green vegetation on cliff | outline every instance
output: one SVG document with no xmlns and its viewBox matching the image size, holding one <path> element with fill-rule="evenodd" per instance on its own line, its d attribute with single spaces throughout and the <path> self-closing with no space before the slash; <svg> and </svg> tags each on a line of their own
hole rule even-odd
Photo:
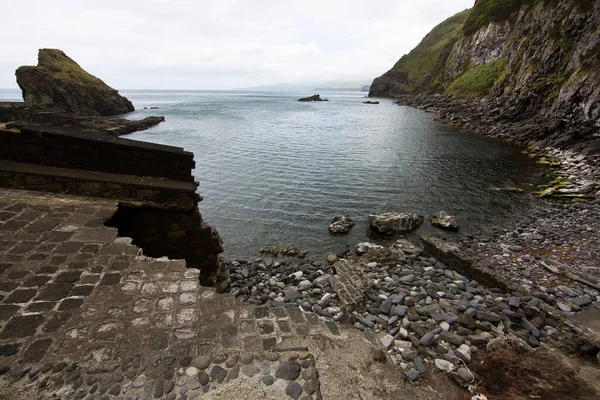
<svg viewBox="0 0 600 400">
<path fill-rule="evenodd" d="M 459 97 L 484 97 L 489 95 L 502 71 L 502 61 L 498 60 L 490 63 L 473 68 L 461 75 L 447 88 L 446 92 Z"/>
<path fill-rule="evenodd" d="M 530 3 L 535 0 L 477 0 L 465 22 L 463 32 L 467 35 L 472 35 L 482 28 L 493 22 L 503 22 L 509 20 L 515 12 L 516 12 L 525 4 Z"/>
<path fill-rule="evenodd" d="M 470 11 L 466 10 L 449 18 L 434 28 L 421 42 L 418 46 L 409 53 L 401 58 L 394 68 L 400 71 L 405 71 L 408 73 L 407 92 L 412 92 L 427 86 L 437 78 L 443 69 L 461 30 L 464 22 Z"/>
<path fill-rule="evenodd" d="M 371 94 L 379 96 L 393 95 L 407 93 L 413 93 L 424 90 L 430 87 L 437 87 L 439 78 L 449 56 L 462 30 L 464 22 L 469 13 L 468 9 L 449 18 L 437 26 L 409 53 L 405 55 L 396 63 L 392 69 L 375 81 L 371 88 Z"/>
<path fill-rule="evenodd" d="M 68 80 L 76 80 L 85 84 L 96 85 L 104 85 L 103 81 L 85 71 L 73 60 L 66 55 L 63 51 L 56 49 L 40 49 L 38 56 L 38 67 L 52 74 L 58 78 Z"/>
</svg>

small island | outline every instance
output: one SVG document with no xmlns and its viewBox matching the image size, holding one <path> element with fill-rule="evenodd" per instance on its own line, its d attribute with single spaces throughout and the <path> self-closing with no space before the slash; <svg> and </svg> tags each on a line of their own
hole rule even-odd
<svg viewBox="0 0 600 400">
<path fill-rule="evenodd" d="M 319 94 L 315 94 L 315 95 L 298 99 L 297 101 L 303 102 L 316 101 L 330 101 L 327 99 L 321 98 Z"/>
<path fill-rule="evenodd" d="M 364 101 L 363 104 L 379 104 L 379 101 Z"/>
</svg>

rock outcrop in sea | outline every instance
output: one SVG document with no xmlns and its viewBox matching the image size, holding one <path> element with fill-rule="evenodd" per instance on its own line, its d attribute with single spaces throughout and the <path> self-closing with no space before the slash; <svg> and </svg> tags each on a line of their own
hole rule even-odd
<svg viewBox="0 0 600 400">
<path fill-rule="evenodd" d="M 25 104 L 28 108 L 43 111 L 61 112 L 70 113 L 80 116 L 105 116 L 123 114 L 135 110 L 131 102 L 101 80 L 85 71 L 62 51 L 57 49 L 40 49 L 38 55 L 38 66 L 22 66 L 17 69 L 16 74 L 17 82 L 22 91 Z"/>
<path fill-rule="evenodd" d="M 311 96 L 298 99 L 297 101 L 303 102 L 318 101 L 330 101 L 327 99 L 321 98 L 319 94 L 316 94 Z"/>
</svg>

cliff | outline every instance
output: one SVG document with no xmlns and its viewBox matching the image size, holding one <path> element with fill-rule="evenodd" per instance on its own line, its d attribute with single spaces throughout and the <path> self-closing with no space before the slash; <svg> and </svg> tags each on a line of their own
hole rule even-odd
<svg viewBox="0 0 600 400">
<path fill-rule="evenodd" d="M 392 69 L 373 81 L 369 96 L 412 97 L 427 98 L 430 106 L 444 110 L 446 104 L 471 108 L 475 125 L 482 127 L 490 123 L 514 123 L 530 121 L 537 125 L 526 132 L 507 132 L 508 136 L 520 135 L 519 139 L 525 142 L 537 141 L 567 147 L 591 141 L 596 142 L 600 124 L 600 2 L 589 0 L 478 0 L 472 9 L 456 15 L 434 28 L 413 51 L 401 58 Z M 588 150 L 598 151 L 600 145 L 587 143 Z"/>
<path fill-rule="evenodd" d="M 16 71 L 17 82 L 22 91 L 26 107 L 34 110 L 70 113 L 82 116 L 104 116 L 121 114 L 134 111 L 132 103 L 98 78 L 83 70 L 79 65 L 60 50 L 54 49 L 40 49 L 38 55 L 38 66 L 21 66 Z"/>
</svg>

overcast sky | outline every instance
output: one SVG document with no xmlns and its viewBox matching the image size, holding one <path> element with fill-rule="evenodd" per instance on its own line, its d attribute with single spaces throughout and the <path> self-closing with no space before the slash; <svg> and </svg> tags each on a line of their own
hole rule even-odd
<svg viewBox="0 0 600 400">
<path fill-rule="evenodd" d="M 84 68 L 117 89 L 227 89 L 287 82 L 291 83 L 359 80 L 367 83 L 387 70 L 404 54 L 416 46 L 428 31 L 446 18 L 473 5 L 474 0 L 187 0 L 106 0 L 98 1 L 76 0 L 0 0 L 2 44 L 2 56 L 0 60 L 0 88 L 17 88 L 13 70 L 20 65 L 36 65 L 38 48 L 60 48 Z"/>
</svg>

